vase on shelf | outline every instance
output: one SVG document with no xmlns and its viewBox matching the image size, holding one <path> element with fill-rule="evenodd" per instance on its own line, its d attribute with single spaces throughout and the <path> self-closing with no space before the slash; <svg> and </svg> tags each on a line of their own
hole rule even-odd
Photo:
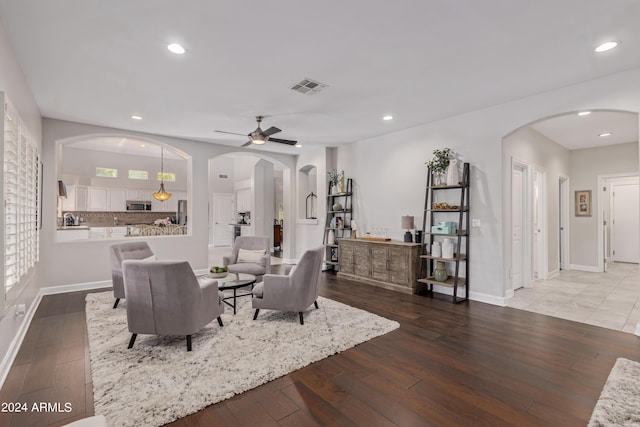
<svg viewBox="0 0 640 427">
<path fill-rule="evenodd" d="M 344 176 L 341 176 L 339 183 L 340 185 L 340 193 L 345 193 L 345 180 Z"/>
<path fill-rule="evenodd" d="M 437 281 L 442 282 L 446 281 L 448 277 L 444 262 L 442 261 L 437 261 L 436 263 L 436 267 L 434 271 L 434 279 Z"/>
<path fill-rule="evenodd" d="M 434 172 L 433 174 L 434 180 L 433 185 L 436 186 L 440 186 L 445 184 L 446 183 L 445 179 L 444 172 Z"/>
<path fill-rule="evenodd" d="M 447 180 L 446 184 L 449 185 L 458 185 L 459 183 L 459 175 L 457 163 L 457 160 L 453 159 L 450 162 L 447 172 Z"/>
<path fill-rule="evenodd" d="M 328 231 L 327 244 L 335 244 L 336 239 L 335 235 L 335 231 L 332 229 Z"/>
</svg>

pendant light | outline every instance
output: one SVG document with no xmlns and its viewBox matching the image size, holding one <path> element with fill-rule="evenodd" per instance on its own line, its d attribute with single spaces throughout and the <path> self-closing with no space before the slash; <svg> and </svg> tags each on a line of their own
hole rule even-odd
<svg viewBox="0 0 640 427">
<path fill-rule="evenodd" d="M 171 194 L 165 191 L 163 177 L 164 179 L 163 158 L 163 147 L 161 147 L 161 183 L 160 188 L 157 193 L 153 193 L 153 197 L 157 200 L 163 202 L 167 200 L 171 197 Z"/>
</svg>

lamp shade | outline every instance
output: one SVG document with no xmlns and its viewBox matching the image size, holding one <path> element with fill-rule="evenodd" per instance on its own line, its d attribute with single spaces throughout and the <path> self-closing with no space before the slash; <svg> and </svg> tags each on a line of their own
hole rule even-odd
<svg viewBox="0 0 640 427">
<path fill-rule="evenodd" d="M 414 217 L 412 216 L 402 216 L 401 219 L 401 228 L 407 230 L 414 229 Z"/>
</svg>

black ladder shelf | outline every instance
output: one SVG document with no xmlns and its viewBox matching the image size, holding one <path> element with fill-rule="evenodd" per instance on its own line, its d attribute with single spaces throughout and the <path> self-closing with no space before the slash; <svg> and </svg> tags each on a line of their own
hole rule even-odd
<svg viewBox="0 0 640 427">
<path fill-rule="evenodd" d="M 469 299 L 469 198 L 470 164 L 465 162 L 463 166 L 462 180 L 456 185 L 434 185 L 434 173 L 429 169 L 427 177 L 424 214 L 422 227 L 423 233 L 417 282 L 417 289 L 420 294 L 426 287 L 426 294 L 433 296 L 434 285 L 453 288 L 453 303 L 460 303 Z M 454 250 L 453 258 L 435 257 L 431 255 L 432 243 L 440 237 L 452 237 L 456 243 Z M 432 233 L 432 228 L 436 222 L 436 217 L 451 217 L 452 213 L 457 214 L 457 228 L 455 233 Z M 441 192 L 446 193 L 459 190 L 459 205 L 452 208 L 439 206 L 435 202 L 434 195 Z M 454 274 L 443 281 L 436 281 L 434 273 L 437 262 L 454 263 Z M 458 297 L 460 287 L 464 287 L 464 297 Z M 461 264 L 464 264 L 464 276 L 461 276 Z"/>
<path fill-rule="evenodd" d="M 325 247 L 325 256 L 324 263 L 327 269 L 337 271 L 339 262 L 338 245 L 336 239 L 341 238 L 351 238 L 351 221 L 353 217 L 353 205 L 352 201 L 353 191 L 353 186 L 352 178 L 347 178 L 345 185 L 344 192 L 339 192 L 336 186 L 334 194 L 327 194 L 327 210 L 323 240 L 323 244 Z M 336 203 L 342 204 L 342 210 L 334 210 L 333 208 Z M 327 188 L 332 189 L 331 181 Z M 333 233 L 333 242 L 330 237 Z"/>
</svg>

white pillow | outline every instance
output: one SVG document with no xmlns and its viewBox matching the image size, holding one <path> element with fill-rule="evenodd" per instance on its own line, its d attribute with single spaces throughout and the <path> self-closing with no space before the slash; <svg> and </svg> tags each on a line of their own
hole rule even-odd
<svg viewBox="0 0 640 427">
<path fill-rule="evenodd" d="M 249 250 L 239 249 L 237 260 L 238 263 L 249 262 L 255 263 L 260 262 L 262 257 L 265 255 L 266 251 L 264 250 Z"/>
</svg>

